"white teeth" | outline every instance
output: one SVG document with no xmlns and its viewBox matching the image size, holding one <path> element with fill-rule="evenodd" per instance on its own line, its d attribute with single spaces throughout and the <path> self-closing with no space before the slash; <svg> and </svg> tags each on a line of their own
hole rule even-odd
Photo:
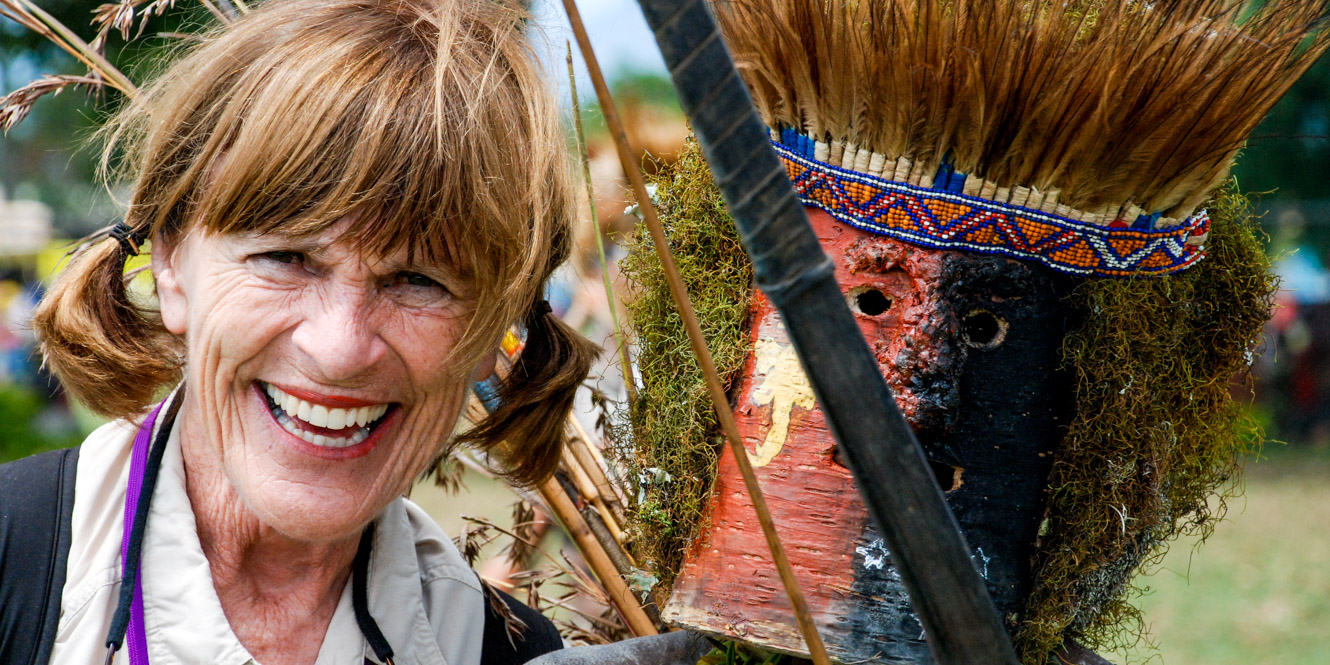
<svg viewBox="0 0 1330 665">
<path fill-rule="evenodd" d="M 328 408 L 321 405 L 314 405 L 309 416 L 306 420 L 311 424 L 318 427 L 328 427 Z"/>
<path fill-rule="evenodd" d="M 376 421 L 387 412 L 389 405 L 385 404 L 348 409 L 332 408 L 307 402 L 285 392 L 270 384 L 264 384 L 265 391 L 276 405 L 275 416 L 284 429 L 310 443 L 318 446 L 339 448 L 361 443 L 369 436 L 370 428 L 366 426 Z M 298 426 L 294 419 L 302 420 L 309 425 L 334 430 L 352 430 L 345 436 L 331 436 L 312 433 Z"/>
<path fill-rule="evenodd" d="M 283 413 L 276 416 L 279 424 L 288 432 L 314 445 L 333 448 L 342 448 L 358 444 L 364 441 L 369 435 L 369 428 L 360 428 L 348 437 L 332 437 L 316 434 L 302 429 L 294 423 L 293 419 Z"/>
</svg>

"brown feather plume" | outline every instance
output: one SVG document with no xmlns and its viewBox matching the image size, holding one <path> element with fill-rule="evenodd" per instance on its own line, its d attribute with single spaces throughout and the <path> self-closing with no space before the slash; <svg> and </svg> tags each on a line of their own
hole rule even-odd
<svg viewBox="0 0 1330 665">
<path fill-rule="evenodd" d="M 1226 177 L 1233 158 L 1259 120 L 1328 46 L 1326 0 L 1063 0 L 1059 1 L 809 0 L 780 1 L 724 0 L 715 3 L 717 16 L 764 119 L 773 126 L 789 126 L 844 150 L 867 149 L 893 160 L 906 157 L 919 172 L 932 174 L 948 155 L 957 170 L 1006 187 L 1024 186 L 1059 192 L 1059 202 L 1082 211 L 1115 210 L 1129 202 L 1172 218 L 1188 216 Z"/>
</svg>

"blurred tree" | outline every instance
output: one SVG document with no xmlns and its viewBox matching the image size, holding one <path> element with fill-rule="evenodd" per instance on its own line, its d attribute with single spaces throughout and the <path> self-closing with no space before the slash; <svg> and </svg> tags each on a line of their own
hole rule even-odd
<svg viewBox="0 0 1330 665">
<path fill-rule="evenodd" d="M 28 117 L 0 140 L 0 183 L 7 197 L 40 200 L 53 208 L 57 232 L 74 238 L 111 222 L 118 213 L 110 197 L 95 180 L 98 151 L 89 141 L 98 127 L 121 100 L 120 94 L 109 88 L 91 95 L 81 90 L 67 90 L 57 95 L 46 95 L 36 103 Z M 0 18 L 0 95 L 6 94 L 46 74 L 84 74 L 87 68 L 46 39 L 5 18 Z M 168 46 L 180 40 L 159 35 L 194 33 L 209 23 L 211 17 L 196 4 L 182 2 L 178 8 L 148 19 L 143 38 L 126 44 L 115 31 L 109 37 L 106 49 L 108 59 L 134 80 L 140 80 Z M 89 0 L 38 0 L 42 8 L 86 40 L 91 40 L 96 31 L 91 25 L 93 13 L 101 3 Z"/>
<path fill-rule="evenodd" d="M 48 450 L 75 446 L 84 438 L 80 432 L 61 427 L 44 426 L 43 413 L 48 407 L 44 396 L 28 388 L 15 385 L 0 385 L 0 463 Z"/>
<path fill-rule="evenodd" d="M 1269 192 L 1262 196 L 1261 207 L 1265 209 L 1298 207 L 1306 224 L 1298 240 L 1315 249 L 1322 257 L 1330 256 L 1330 181 L 1325 174 L 1330 173 L 1330 59 L 1322 59 L 1307 72 L 1277 104 L 1249 139 L 1247 147 L 1239 157 L 1234 172 L 1242 189 L 1247 192 Z M 1278 216 L 1268 215 L 1264 221 L 1271 235 L 1278 236 Z"/>
</svg>

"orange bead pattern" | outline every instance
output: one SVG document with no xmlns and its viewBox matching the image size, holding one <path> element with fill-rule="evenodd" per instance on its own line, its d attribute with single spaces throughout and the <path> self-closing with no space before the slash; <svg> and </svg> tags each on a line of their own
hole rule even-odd
<svg viewBox="0 0 1330 665">
<path fill-rule="evenodd" d="M 820 208 L 848 225 L 929 248 L 996 254 L 1023 260 L 1036 261 L 1058 271 L 1079 275 L 1113 277 L 1163 275 L 1181 271 L 1204 257 L 1203 248 L 1187 240 L 1207 234 L 1210 217 L 1202 210 L 1178 226 L 1165 229 L 1143 229 L 1092 224 L 1014 205 L 897 182 L 827 164 L 801 154 L 779 142 L 773 142 L 799 198 L 806 205 Z"/>
</svg>

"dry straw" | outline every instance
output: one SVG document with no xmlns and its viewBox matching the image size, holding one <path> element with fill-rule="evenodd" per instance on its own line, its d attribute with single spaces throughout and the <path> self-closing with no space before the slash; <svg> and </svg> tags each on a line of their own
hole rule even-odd
<svg viewBox="0 0 1330 665">
<path fill-rule="evenodd" d="M 893 159 L 905 157 L 930 174 L 948 157 L 957 170 L 1006 186 L 1059 190 L 1063 204 L 1093 212 L 1131 202 L 1169 217 L 1187 217 L 1226 177 L 1233 157 L 1264 114 L 1327 46 L 1324 0 L 1165 0 L 1149 3 L 1121 0 L 1070 2 L 938 2 L 897 0 L 761 2 L 738 0 L 717 4 L 718 18 L 761 113 L 771 126 L 788 126 L 847 150 L 867 149 Z"/>
</svg>

